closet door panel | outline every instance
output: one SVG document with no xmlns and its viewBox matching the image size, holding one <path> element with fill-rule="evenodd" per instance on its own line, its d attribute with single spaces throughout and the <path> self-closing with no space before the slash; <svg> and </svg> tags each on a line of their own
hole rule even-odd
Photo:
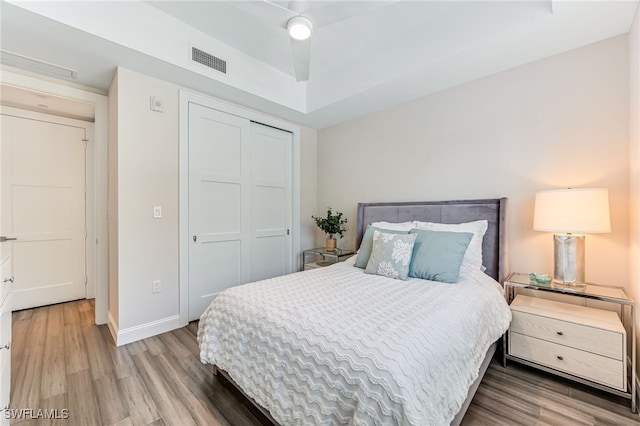
<svg viewBox="0 0 640 426">
<path fill-rule="evenodd" d="M 191 104 L 189 110 L 189 232 L 191 240 L 189 244 L 189 321 L 197 319 L 215 296 L 225 289 L 248 281 L 247 264 L 248 252 L 248 188 L 249 179 L 247 154 L 249 133 L 249 121 L 198 105 Z"/>
<path fill-rule="evenodd" d="M 283 275 L 291 272 L 291 213 L 292 209 L 291 198 L 291 155 L 292 137 L 291 133 L 256 123 L 251 123 L 251 227 L 251 281 Z"/>
</svg>

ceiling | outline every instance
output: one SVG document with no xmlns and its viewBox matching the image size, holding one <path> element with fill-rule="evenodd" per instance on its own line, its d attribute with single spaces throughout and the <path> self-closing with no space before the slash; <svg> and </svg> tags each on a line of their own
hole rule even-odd
<svg viewBox="0 0 640 426">
<path fill-rule="evenodd" d="M 116 66 L 121 66 L 314 128 L 322 128 L 536 60 L 628 32 L 637 6 L 637 1 L 391 1 L 155 1 L 139 2 L 77 1 L 71 2 L 1 1 L 1 50 L 77 71 L 77 78 L 66 77 L 70 81 L 104 90 L 108 89 Z M 303 11 L 314 23 L 309 82 L 296 82 L 286 22 L 291 14 L 286 7 Z M 227 72 L 223 74 L 192 61 L 190 55 L 193 46 L 227 61 Z"/>
</svg>

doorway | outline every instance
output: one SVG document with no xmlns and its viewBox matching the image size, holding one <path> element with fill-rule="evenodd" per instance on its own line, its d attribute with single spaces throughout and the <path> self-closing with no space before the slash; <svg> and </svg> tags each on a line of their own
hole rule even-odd
<svg viewBox="0 0 640 426">
<path fill-rule="evenodd" d="M 69 103 L 81 108 L 80 112 L 74 109 L 71 113 L 72 117 L 85 116 L 83 111 L 88 107 L 93 118 L 94 134 L 87 147 L 87 195 L 86 216 L 88 235 L 87 253 L 88 297 L 95 297 L 95 324 L 106 324 L 108 319 L 108 235 L 107 212 L 108 124 L 108 99 L 105 93 L 99 93 L 93 90 L 74 87 L 3 69 L 1 88 L 3 108 L 8 106 L 35 111 L 40 109 L 32 108 L 25 108 L 24 98 L 35 107 L 44 99 L 63 102 L 64 108 L 56 107 L 57 111 L 68 111 Z M 17 89 L 20 95 L 8 102 L 9 87 Z"/>
</svg>

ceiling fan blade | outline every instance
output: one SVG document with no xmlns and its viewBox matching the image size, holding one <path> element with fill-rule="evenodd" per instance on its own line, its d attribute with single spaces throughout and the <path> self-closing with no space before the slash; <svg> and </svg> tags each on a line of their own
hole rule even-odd
<svg viewBox="0 0 640 426">
<path fill-rule="evenodd" d="M 317 6 L 312 8 L 306 13 L 311 19 L 316 27 L 319 28 L 368 14 L 378 9 L 398 2 L 400 0 L 379 0 L 375 1 L 366 1 L 344 2 L 339 1 L 331 2 L 322 2 Z"/>
<path fill-rule="evenodd" d="M 293 17 L 299 14 L 278 3 L 267 0 L 261 1 L 244 1 L 230 2 L 230 4 L 263 20 L 275 23 L 280 26 L 286 28 L 287 21 Z"/>
<path fill-rule="evenodd" d="M 309 0 L 292 0 L 287 4 L 287 9 L 288 9 L 298 14 L 303 14 L 307 12 L 311 7 Z"/>
<path fill-rule="evenodd" d="M 291 39 L 291 47 L 296 80 L 298 82 L 309 80 L 310 68 L 311 39 L 308 39 L 303 41 Z"/>
</svg>

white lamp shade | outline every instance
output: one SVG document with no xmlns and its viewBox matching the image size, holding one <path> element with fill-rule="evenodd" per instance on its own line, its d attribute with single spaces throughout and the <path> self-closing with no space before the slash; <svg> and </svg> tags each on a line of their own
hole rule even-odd
<svg viewBox="0 0 640 426">
<path fill-rule="evenodd" d="M 533 226 L 534 230 L 547 232 L 584 234 L 591 233 L 607 233 L 611 231 L 610 222 L 608 192 L 607 188 L 580 188 L 576 189 L 566 189 L 542 191 L 537 193 L 535 199 L 534 222 Z"/>
</svg>

